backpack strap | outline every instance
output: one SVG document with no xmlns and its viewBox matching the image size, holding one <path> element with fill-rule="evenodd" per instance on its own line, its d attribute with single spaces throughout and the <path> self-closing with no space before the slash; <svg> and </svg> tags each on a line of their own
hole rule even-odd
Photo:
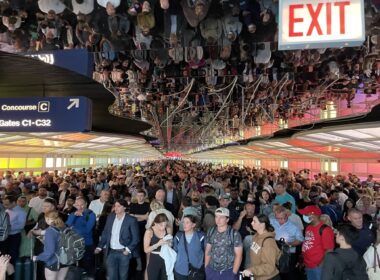
<svg viewBox="0 0 380 280">
<path fill-rule="evenodd" d="M 319 235 L 322 237 L 324 229 L 327 228 L 329 228 L 329 226 L 325 224 L 322 224 L 322 225 L 319 230 Z"/>
<path fill-rule="evenodd" d="M 181 240 L 182 236 L 184 236 L 184 232 L 180 231 L 178 231 L 175 238 L 176 238 L 178 242 Z"/>
<path fill-rule="evenodd" d="M 261 247 L 263 248 L 264 246 L 264 242 L 268 239 L 275 239 L 275 238 L 271 236 L 266 236 L 268 237 L 265 237 L 262 243 Z"/>
<path fill-rule="evenodd" d="M 375 274 L 377 269 L 377 264 L 380 268 L 380 260 L 379 255 L 377 251 L 377 248 L 375 244 L 372 245 L 374 249 L 374 265 L 373 267 L 374 269 Z"/>
<path fill-rule="evenodd" d="M 234 229 L 230 226 L 228 226 L 228 233 L 230 240 L 233 245 L 234 242 Z M 216 229 L 216 226 L 213 226 L 213 227 L 209 229 L 208 236 L 211 237 L 212 237 Z"/>
<path fill-rule="evenodd" d="M 229 237 L 232 244 L 233 246 L 234 242 L 234 235 L 235 231 L 232 226 L 229 226 Z"/>
</svg>

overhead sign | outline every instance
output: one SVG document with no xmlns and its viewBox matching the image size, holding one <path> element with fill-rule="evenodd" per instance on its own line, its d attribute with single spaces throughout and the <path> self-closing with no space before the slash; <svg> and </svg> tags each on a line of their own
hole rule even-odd
<svg viewBox="0 0 380 280">
<path fill-rule="evenodd" d="M 4 98 L 0 99 L 0 132 L 79 132 L 90 131 L 92 126 L 92 104 L 91 100 L 85 97 L 77 96 L 71 96 L 69 97 L 50 97 L 42 98 L 38 97 L 32 98 Z"/>
<path fill-rule="evenodd" d="M 279 0 L 279 50 L 314 48 L 359 46 L 365 41 L 364 4 L 364 0 L 283 0 Z"/>
<path fill-rule="evenodd" d="M 48 64 L 55 65 L 92 78 L 92 74 L 94 65 L 93 58 L 93 54 L 89 52 L 85 49 L 72 49 L 70 50 L 57 50 L 48 52 L 44 52 L 32 53 L 25 54 L 25 56 L 40 60 Z"/>
</svg>

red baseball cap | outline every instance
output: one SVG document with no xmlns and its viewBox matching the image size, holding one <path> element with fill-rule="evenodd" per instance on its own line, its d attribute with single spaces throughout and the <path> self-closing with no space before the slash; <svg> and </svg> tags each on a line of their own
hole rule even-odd
<svg viewBox="0 0 380 280">
<path fill-rule="evenodd" d="M 308 215 L 312 214 L 315 215 L 320 216 L 322 213 L 319 207 L 315 205 L 310 205 L 302 209 L 299 209 L 298 212 L 303 215 Z"/>
</svg>

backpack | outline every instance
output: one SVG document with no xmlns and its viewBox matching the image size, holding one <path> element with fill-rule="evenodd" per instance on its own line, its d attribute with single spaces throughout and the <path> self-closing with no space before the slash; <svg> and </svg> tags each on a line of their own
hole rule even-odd
<svg viewBox="0 0 380 280">
<path fill-rule="evenodd" d="M 60 235 L 58 247 L 58 259 L 60 264 L 67 265 L 71 265 L 82 259 L 84 255 L 85 251 L 85 240 L 71 228 L 68 227 L 60 231 Z"/>
<path fill-rule="evenodd" d="M 0 213 L 0 241 L 5 241 L 8 237 L 10 230 L 11 225 L 10 224 L 10 219 L 8 214 L 5 210 L 1 204 Z"/>
<path fill-rule="evenodd" d="M 290 272 L 291 260 L 291 255 L 289 251 L 289 245 L 286 244 L 284 239 L 282 238 L 278 241 L 275 240 L 277 246 L 281 252 L 280 256 L 276 265 L 280 273 L 288 273 Z M 265 248 L 263 247 L 265 240 L 266 240 L 270 238 L 274 239 L 274 237 L 270 236 L 269 236 L 265 238 L 262 243 L 262 248 Z"/>
<path fill-rule="evenodd" d="M 235 230 L 230 226 L 228 226 L 228 233 L 231 244 L 234 244 L 234 234 Z M 217 227 L 218 226 L 213 226 L 213 227 L 209 229 L 209 231 L 207 235 L 211 237 L 212 237 Z"/>
<path fill-rule="evenodd" d="M 194 233 L 198 238 L 201 243 L 202 248 L 204 248 L 205 236 L 204 234 L 204 236 L 200 236 L 200 232 L 198 231 L 194 231 Z M 177 234 L 176 238 L 178 242 L 180 241 L 182 237 L 185 237 L 184 231 L 179 231 Z"/>
</svg>

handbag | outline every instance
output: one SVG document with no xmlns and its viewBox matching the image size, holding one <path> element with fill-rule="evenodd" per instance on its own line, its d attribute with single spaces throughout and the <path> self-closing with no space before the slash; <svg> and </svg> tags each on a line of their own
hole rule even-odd
<svg viewBox="0 0 380 280">
<path fill-rule="evenodd" d="M 367 271 L 369 279 L 370 280 L 376 280 L 380 279 L 380 260 L 379 255 L 377 251 L 377 248 L 375 244 L 373 244 L 374 252 L 374 263 L 373 267 L 369 268 Z"/>
<path fill-rule="evenodd" d="M 205 278 L 205 271 L 203 265 L 201 268 L 197 268 L 193 267 L 191 263 L 190 263 L 188 251 L 188 247 L 185 235 L 183 232 L 185 250 L 187 256 L 189 269 L 188 280 L 204 280 Z M 194 234 L 196 234 L 195 231 Z"/>
<path fill-rule="evenodd" d="M 36 223 L 34 220 L 28 220 L 30 213 L 32 209 L 31 207 L 30 207 L 27 214 L 26 218 L 26 222 L 24 228 L 26 234 L 32 229 L 35 227 Z"/>
</svg>

